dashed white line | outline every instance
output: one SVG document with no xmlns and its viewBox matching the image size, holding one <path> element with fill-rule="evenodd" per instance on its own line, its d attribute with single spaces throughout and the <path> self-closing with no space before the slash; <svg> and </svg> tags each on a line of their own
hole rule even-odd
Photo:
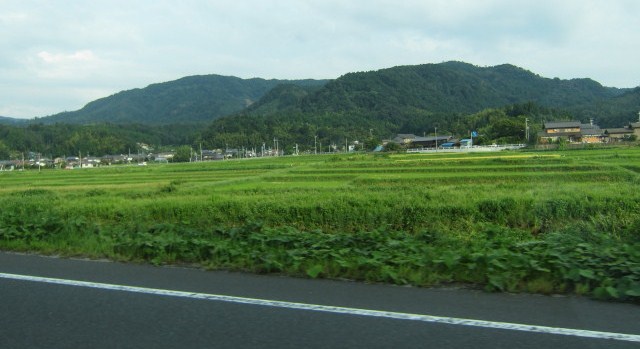
<svg viewBox="0 0 640 349">
<path fill-rule="evenodd" d="M 4 273 L 0 273 L 0 278 L 6 279 L 99 289 L 165 296 L 244 304 L 312 311 L 351 315 L 415 321 L 496 329 L 550 334 L 634 342 L 640 342 L 640 335 L 608 332 L 575 329 L 490 321 L 407 313 L 362 309 L 281 301 L 220 295 L 159 289 L 82 281 Z"/>
</svg>

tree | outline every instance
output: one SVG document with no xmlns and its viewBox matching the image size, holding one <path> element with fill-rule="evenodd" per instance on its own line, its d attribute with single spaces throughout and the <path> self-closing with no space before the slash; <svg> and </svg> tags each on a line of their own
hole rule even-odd
<svg viewBox="0 0 640 349">
<path fill-rule="evenodd" d="M 509 118 L 506 117 L 493 120 L 490 127 L 491 138 L 498 142 L 513 143 L 521 141 L 524 137 L 524 131 L 525 127 L 524 123 L 517 119 Z"/>
<path fill-rule="evenodd" d="M 365 149 L 370 150 L 368 151 L 375 149 L 377 146 L 381 144 L 381 141 L 377 138 L 372 136 L 368 138 L 367 138 L 364 143 Z"/>
<path fill-rule="evenodd" d="M 184 145 L 177 148 L 174 156 L 173 159 L 174 162 L 189 162 L 191 158 L 192 153 L 192 149 L 189 145 Z"/>
<path fill-rule="evenodd" d="M 10 150 L 0 139 L 0 160 L 8 160 L 10 157 Z"/>
<path fill-rule="evenodd" d="M 403 148 L 398 144 L 393 142 L 389 142 L 385 145 L 384 146 L 384 151 L 389 152 L 394 152 L 399 151 Z"/>
</svg>

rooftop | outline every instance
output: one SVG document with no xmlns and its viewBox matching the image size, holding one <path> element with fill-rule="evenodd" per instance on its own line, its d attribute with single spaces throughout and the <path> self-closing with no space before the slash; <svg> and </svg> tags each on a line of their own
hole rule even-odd
<svg viewBox="0 0 640 349">
<path fill-rule="evenodd" d="M 578 121 L 555 121 L 551 122 L 545 122 L 543 126 L 547 129 L 566 128 L 579 128 L 582 124 Z"/>
</svg>

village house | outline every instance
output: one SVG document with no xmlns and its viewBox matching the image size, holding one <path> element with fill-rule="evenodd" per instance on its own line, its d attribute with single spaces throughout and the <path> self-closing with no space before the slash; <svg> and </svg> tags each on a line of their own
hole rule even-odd
<svg viewBox="0 0 640 349">
<path fill-rule="evenodd" d="M 0 171 L 11 171 L 15 169 L 16 167 L 16 161 L 7 160 L 4 160 L 0 161 Z"/>
<path fill-rule="evenodd" d="M 541 144 L 557 142 L 560 140 L 564 140 L 570 143 L 604 143 L 607 138 L 605 131 L 591 121 L 590 123 L 586 124 L 581 123 L 578 121 L 555 121 L 551 122 L 545 122 L 543 131 L 539 132 L 538 136 Z"/>
<path fill-rule="evenodd" d="M 607 142 L 616 142 L 630 139 L 633 134 L 634 134 L 633 130 L 629 127 L 626 127 L 622 128 L 611 128 L 605 129 L 605 133 L 607 137 Z"/>
<path fill-rule="evenodd" d="M 629 123 L 629 125 L 622 128 L 614 128 L 602 129 L 592 121 L 586 125 L 578 121 L 555 121 L 544 123 L 544 130 L 538 133 L 540 143 L 552 143 L 562 139 L 570 143 L 607 143 L 632 139 L 635 134 L 635 137 L 640 136 L 640 122 L 634 123 Z"/>
<path fill-rule="evenodd" d="M 634 122 L 636 123 L 631 122 L 626 126 L 622 128 L 613 128 L 605 130 L 610 141 L 614 141 L 629 140 L 633 138 L 640 139 L 640 122 Z"/>
<path fill-rule="evenodd" d="M 578 121 L 556 121 L 552 122 L 545 122 L 543 131 L 539 132 L 538 136 L 541 143 L 549 143 L 556 142 L 562 139 L 572 143 L 575 142 L 579 142 L 581 137 L 580 128 L 581 123 Z"/>
<path fill-rule="evenodd" d="M 450 141 L 454 138 L 450 135 L 432 136 L 419 137 L 413 134 L 398 134 L 390 141 L 403 146 L 417 148 L 417 147 L 434 148 Z"/>
<path fill-rule="evenodd" d="M 604 143 L 606 140 L 606 136 L 605 131 L 591 121 L 589 124 L 580 124 L 580 143 Z"/>
<path fill-rule="evenodd" d="M 224 159 L 224 155 L 217 151 L 211 150 L 203 150 L 201 153 L 201 160 L 205 161 L 220 160 Z"/>
<path fill-rule="evenodd" d="M 104 155 L 101 160 L 102 163 L 105 164 L 109 165 L 114 164 L 123 164 L 127 162 L 127 157 L 124 155 Z"/>
<path fill-rule="evenodd" d="M 639 115 L 639 122 L 631 123 L 630 123 L 628 127 L 633 131 L 633 135 L 635 135 L 639 140 L 640 138 L 640 112 Z"/>
</svg>

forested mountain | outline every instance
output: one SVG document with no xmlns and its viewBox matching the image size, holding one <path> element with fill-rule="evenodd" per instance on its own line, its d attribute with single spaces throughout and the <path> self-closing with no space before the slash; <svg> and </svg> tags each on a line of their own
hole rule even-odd
<svg viewBox="0 0 640 349">
<path fill-rule="evenodd" d="M 447 63 L 396 67 L 377 71 L 354 73 L 350 73 L 328 83 L 316 93 L 300 101 L 300 110 L 306 112 L 329 111 L 360 111 L 364 110 L 378 114 L 403 108 L 416 108 L 435 113 L 448 112 L 472 113 L 486 108 L 497 107 L 518 103 L 532 102 L 552 108 L 568 108 L 608 99 L 622 94 L 628 90 L 604 87 L 591 79 L 564 80 L 544 78 L 526 70 L 508 64 L 492 67 L 480 67 L 460 62 L 445 62 Z M 253 112 L 261 114 L 269 113 L 254 105 Z"/>
<path fill-rule="evenodd" d="M 448 132 L 467 132 L 461 129 L 467 116 L 489 109 L 502 109 L 505 116 L 511 116 L 513 110 L 522 110 L 525 115 L 540 123 L 545 119 L 576 118 L 587 122 L 594 110 L 598 113 L 597 121 L 604 127 L 623 126 L 631 110 L 638 110 L 640 106 L 635 91 L 605 87 L 590 79 L 561 80 L 541 77 L 529 71 L 510 65 L 480 67 L 460 62 L 447 63 L 397 67 L 369 72 L 350 73 L 329 82 L 315 92 L 303 91 L 291 86 L 281 86 L 241 113 L 216 120 L 203 136 L 213 146 L 223 144 L 256 144 L 275 137 L 286 141 L 307 144 L 318 136 L 325 142 L 344 142 L 344 138 L 363 139 L 375 133 L 382 138 L 395 133 L 429 133 L 437 127 Z M 488 118 L 479 118 L 489 123 Z M 480 128 L 486 125 L 473 125 Z"/>
<path fill-rule="evenodd" d="M 640 107 L 640 89 L 621 89 L 606 87 L 590 79 L 565 80 L 545 78 L 524 69 L 508 64 L 491 67 L 480 67 L 460 62 L 403 66 L 367 72 L 348 73 L 332 81 L 243 79 L 216 75 L 194 76 L 119 93 L 90 103 L 80 110 L 29 121 L 29 125 L 7 125 L 0 127 L 0 148 L 16 152 L 32 151 L 55 154 L 83 151 L 97 154 L 126 152 L 140 142 L 158 146 L 188 144 L 213 148 L 257 148 L 277 142 L 290 153 L 297 143 L 300 150 L 314 149 L 315 145 L 343 144 L 355 140 L 373 144 L 396 133 L 433 134 L 436 127 L 439 134 L 466 135 L 471 130 L 480 131 L 479 142 L 520 142 L 524 140 L 525 118 L 529 123 L 532 135 L 547 120 L 577 119 L 587 123 L 592 117 L 601 127 L 620 127 L 637 120 Z"/>
<path fill-rule="evenodd" d="M 0 116 L 0 125 L 4 124 L 7 125 L 14 125 L 23 124 L 27 123 L 27 120 L 14 118 L 8 117 Z"/>
<path fill-rule="evenodd" d="M 251 105 L 276 86 L 283 83 L 306 87 L 323 85 L 327 81 L 317 80 L 267 80 L 258 78 L 242 79 L 235 77 L 215 75 L 205 75 L 201 76 L 190 76 L 173 81 L 149 85 L 145 88 L 124 91 L 89 103 L 78 111 L 66 112 L 38 119 L 38 121 L 46 124 L 57 123 L 92 124 L 108 122 L 117 124 L 136 123 L 151 125 L 181 124 L 209 122 L 219 117 L 238 112 Z"/>
<path fill-rule="evenodd" d="M 608 127 L 621 127 L 627 124 L 631 121 L 635 122 L 639 121 L 640 103 L 640 87 L 638 87 L 612 98 L 598 101 L 573 108 L 568 108 L 576 115 L 580 115 L 585 120 L 592 119 L 601 126 Z"/>
</svg>

